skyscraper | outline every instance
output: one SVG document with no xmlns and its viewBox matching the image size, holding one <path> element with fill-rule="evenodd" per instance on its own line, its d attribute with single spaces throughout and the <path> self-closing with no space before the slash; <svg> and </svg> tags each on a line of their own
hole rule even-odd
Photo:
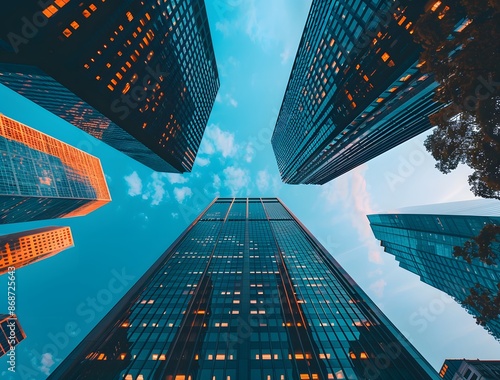
<svg viewBox="0 0 500 380">
<path fill-rule="evenodd" d="M 452 359 L 446 359 L 439 374 L 443 380 L 493 380 L 500 379 L 500 360 L 482 360 Z"/>
<path fill-rule="evenodd" d="M 99 159 L 58 140 L 0 114 L 0 224 L 85 215 L 110 202 L 110 195 Z"/>
<path fill-rule="evenodd" d="M 386 252 L 394 255 L 400 266 L 418 275 L 422 281 L 450 295 L 461 304 L 469 294 L 471 288 L 478 284 L 490 290 L 491 294 L 497 294 L 498 290 L 497 285 L 500 281 L 500 271 L 498 265 L 500 254 L 499 245 L 494 243 L 492 247 L 497 256 L 497 265 L 487 265 L 474 258 L 470 264 L 462 258 L 453 256 L 453 246 L 463 246 L 465 242 L 478 235 L 486 224 L 500 225 L 500 203 L 496 200 L 475 200 L 477 201 L 455 202 L 446 204 L 415 207 L 406 209 L 396 213 L 373 215 L 368 216 L 374 235 L 380 241 Z M 500 317 L 487 322 L 486 327 L 496 338 L 500 340 Z M 478 313 L 468 306 L 464 306 L 473 316 Z"/>
<path fill-rule="evenodd" d="M 291 184 L 323 184 L 339 176 L 430 128 L 428 117 L 443 105 L 433 101 L 434 91 L 437 86 L 432 76 L 420 72 L 421 65 L 418 60 L 421 49 L 413 40 L 413 30 L 415 22 L 424 11 L 425 2 L 384 0 L 380 1 L 329 1 L 313 0 L 272 138 L 272 143 L 282 180 Z M 444 18 L 448 9 L 445 2 L 435 1 L 428 4 L 428 12 L 441 12 Z"/>
<path fill-rule="evenodd" d="M 186 230 L 51 375 L 48 379 L 116 379 L 135 380 L 158 379 L 213 379 L 217 380 L 278 379 L 380 379 L 388 380 L 438 379 L 438 375 L 332 257 L 277 198 L 219 198 L 214 201 Z"/>
<path fill-rule="evenodd" d="M 26 231 L 0 236 L 0 275 L 6 273 L 9 267 L 14 266 L 16 269 L 53 256 L 66 249 L 74 246 L 73 239 L 71 233 L 70 227 L 45 227 L 32 230 Z"/>
<path fill-rule="evenodd" d="M 218 75 L 205 6 L 203 0 L 158 1 L 121 0 L 36 2 L 21 0 L 8 4 L 8 11 L 0 14 L 0 82 L 95 137 L 157 171 L 182 172 L 191 171 L 219 86 Z"/>
<path fill-rule="evenodd" d="M 10 351 L 11 347 L 14 347 L 24 339 L 26 338 L 26 335 L 19 323 L 16 316 L 12 316 L 8 314 L 0 314 L 0 357 L 4 355 Z"/>
</svg>

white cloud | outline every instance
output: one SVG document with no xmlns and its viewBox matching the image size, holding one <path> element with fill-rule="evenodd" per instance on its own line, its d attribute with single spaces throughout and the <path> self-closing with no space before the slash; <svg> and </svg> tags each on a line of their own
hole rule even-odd
<svg viewBox="0 0 500 380">
<path fill-rule="evenodd" d="M 39 370 L 45 374 L 48 375 L 50 374 L 50 370 L 51 368 L 55 363 L 54 359 L 51 353 L 45 353 L 41 355 L 40 365 Z"/>
<path fill-rule="evenodd" d="M 148 198 L 151 197 L 151 205 L 154 206 L 159 205 L 164 198 L 166 193 L 165 188 L 164 189 L 165 183 L 162 181 L 163 175 L 155 172 L 151 175 L 153 181 L 148 183 Z"/>
<path fill-rule="evenodd" d="M 128 176 L 123 177 L 127 183 L 128 187 L 128 194 L 133 197 L 134 197 L 141 194 L 142 192 L 142 181 L 136 171 L 135 171 Z"/>
<path fill-rule="evenodd" d="M 210 159 L 208 158 L 197 157 L 196 160 L 197 165 L 201 166 L 199 167 L 204 167 L 209 165 L 210 163 Z"/>
<path fill-rule="evenodd" d="M 260 192 L 265 192 L 269 187 L 270 179 L 271 181 L 270 175 L 267 170 L 262 170 L 258 172 L 257 177 L 256 183 L 258 188 Z"/>
<path fill-rule="evenodd" d="M 238 107 L 238 103 L 233 97 L 229 97 L 229 104 L 233 106 L 234 108 Z"/>
<path fill-rule="evenodd" d="M 189 180 L 187 177 L 180 174 L 172 173 L 166 173 L 164 174 L 163 174 L 171 184 L 180 184 L 188 182 Z"/>
<path fill-rule="evenodd" d="M 248 171 L 232 166 L 228 166 L 223 172 L 225 177 L 224 184 L 231 192 L 232 196 L 236 196 L 241 189 L 247 187 L 249 183 L 249 176 Z"/>
<path fill-rule="evenodd" d="M 374 282 L 369 286 L 373 293 L 380 298 L 383 297 L 384 291 L 387 284 L 385 280 L 381 279 Z"/>
<path fill-rule="evenodd" d="M 191 188 L 187 187 L 184 187 L 180 188 L 174 188 L 174 194 L 175 198 L 179 203 L 183 203 L 183 201 L 187 198 L 191 197 L 193 194 Z"/>
<path fill-rule="evenodd" d="M 215 174 L 214 173 L 213 180 L 213 185 L 217 190 L 220 189 L 221 184 L 221 180 L 219 175 Z"/>
<path fill-rule="evenodd" d="M 234 140 L 234 134 L 226 131 L 221 130 L 218 125 L 211 124 L 205 131 L 205 135 L 200 148 L 200 153 L 211 154 L 217 151 L 221 153 L 224 158 L 229 157 L 233 157 L 237 152 L 237 146 Z"/>
<path fill-rule="evenodd" d="M 345 218 L 349 219 L 353 227 L 356 229 L 361 240 L 369 250 L 369 261 L 379 264 L 382 263 L 381 249 L 378 244 L 372 232 L 366 215 L 373 214 L 374 212 L 371 202 L 371 197 L 367 189 L 367 185 L 364 176 L 367 166 L 361 165 L 348 173 L 323 186 L 321 196 L 331 205 L 337 204 L 342 205 L 345 212 Z"/>
<path fill-rule="evenodd" d="M 291 51 L 289 47 L 285 47 L 285 48 L 281 54 L 280 55 L 282 64 L 286 64 L 288 61 L 290 57 Z"/>
<path fill-rule="evenodd" d="M 251 163 L 253 159 L 255 154 L 255 150 L 252 143 L 250 142 L 246 145 L 245 154 L 245 161 L 249 163 Z"/>
<path fill-rule="evenodd" d="M 179 213 L 172 212 L 171 214 L 172 218 L 177 219 L 179 218 Z"/>
</svg>

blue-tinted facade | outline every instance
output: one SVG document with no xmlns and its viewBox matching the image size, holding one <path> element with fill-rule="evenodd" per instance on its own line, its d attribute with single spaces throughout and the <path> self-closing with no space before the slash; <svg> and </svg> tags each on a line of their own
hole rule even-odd
<svg viewBox="0 0 500 380">
<path fill-rule="evenodd" d="M 95 137 L 157 171 L 182 172 L 191 171 L 219 86 L 218 75 L 205 6 L 203 0 L 187 0 L 168 2 L 130 0 L 84 1 L 31 2 L 22 0 L 9 5 L 9 11 L 0 14 L 0 82 Z M 25 39 L 23 32 L 24 18 L 35 18 L 41 26 L 40 31 Z M 16 36 L 24 38 L 20 43 Z"/>
<path fill-rule="evenodd" d="M 71 146 L 2 115 L 0 115 L 0 224 L 85 215 L 107 203 L 111 200 L 100 161 L 96 158 Z"/>
<path fill-rule="evenodd" d="M 496 360 L 478 360 L 456 359 L 446 359 L 439 374 L 443 380 L 495 380 L 500 379 L 500 361 Z"/>
<path fill-rule="evenodd" d="M 222 380 L 273 379 L 376 379 L 385 380 L 438 379 L 438 375 L 331 256 L 278 199 L 219 198 L 214 201 L 173 244 L 54 372 L 48 379 L 121 379 L 130 380 L 163 379 L 191 380 L 200 379 Z"/>
<path fill-rule="evenodd" d="M 394 255 L 400 266 L 418 275 L 422 281 L 450 295 L 458 302 L 462 303 L 476 283 L 487 288 L 495 295 L 498 291 L 497 284 L 500 283 L 500 271 L 499 267 L 500 253 L 500 247 L 498 243 L 493 243 L 492 248 L 497 256 L 497 263 L 493 265 L 487 265 L 474 258 L 470 265 L 462 258 L 454 258 L 453 253 L 453 246 L 463 246 L 465 242 L 478 235 L 484 226 L 488 224 L 500 225 L 500 212 L 499 202 L 495 200 L 481 200 L 483 201 L 461 202 L 423 207 L 423 214 L 417 213 L 418 207 L 412 208 L 410 213 L 382 214 L 368 216 L 375 237 L 380 241 L 386 252 Z M 487 323 L 486 327 L 491 334 L 500 340 L 500 317 Z M 473 309 L 467 306 L 466 308 L 472 315 L 477 315 Z M 481 217 L 473 208 L 477 208 L 484 213 Z"/>
<path fill-rule="evenodd" d="M 341 175 L 430 128 L 428 117 L 443 105 L 432 101 L 437 86 L 432 77 L 420 72 L 418 59 L 422 48 L 413 41 L 413 30 L 415 22 L 424 11 L 425 2 L 404 0 L 400 1 L 383 0 L 379 1 L 329 1 L 314 0 L 298 50 L 272 139 L 273 147 L 282 179 L 287 184 L 323 184 Z M 440 3 L 433 7 L 428 11 L 441 12 L 445 5 Z"/>
</svg>

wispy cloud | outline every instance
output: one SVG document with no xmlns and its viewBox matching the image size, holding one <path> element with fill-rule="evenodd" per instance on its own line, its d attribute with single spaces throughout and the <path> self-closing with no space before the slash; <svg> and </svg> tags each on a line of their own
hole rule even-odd
<svg viewBox="0 0 500 380">
<path fill-rule="evenodd" d="M 221 180 L 219 175 L 215 174 L 213 176 L 213 185 L 217 190 L 220 189 L 221 185 Z"/>
<path fill-rule="evenodd" d="M 166 173 L 164 174 L 163 174 L 171 184 L 180 184 L 185 183 L 189 181 L 189 178 L 180 174 L 172 173 Z"/>
<path fill-rule="evenodd" d="M 221 130 L 219 126 L 214 124 L 207 127 L 200 149 L 200 153 L 210 155 L 216 152 L 221 153 L 224 158 L 229 157 L 233 157 L 237 152 L 237 146 L 235 142 L 234 134 L 226 131 Z"/>
<path fill-rule="evenodd" d="M 228 166 L 223 172 L 225 177 L 224 184 L 231 192 L 232 196 L 236 196 L 240 190 L 248 186 L 249 184 L 249 175 L 248 171 L 234 166 Z"/>
<path fill-rule="evenodd" d="M 183 203 L 185 199 L 191 197 L 193 194 L 192 189 L 188 187 L 176 188 L 178 187 L 174 188 L 174 196 L 176 200 L 180 203 Z"/>
<path fill-rule="evenodd" d="M 55 361 L 51 353 L 45 353 L 41 355 L 40 363 L 39 367 L 38 367 L 40 371 L 46 375 L 49 375 L 51 367 L 55 364 Z"/>
<path fill-rule="evenodd" d="M 260 192 L 265 192 L 269 187 L 270 180 L 271 180 L 269 172 L 266 170 L 262 170 L 257 173 L 257 177 L 256 184 Z"/>
<path fill-rule="evenodd" d="M 142 192 L 142 181 L 136 171 L 135 171 L 128 176 L 125 176 L 124 178 L 128 186 L 128 194 L 133 197 L 136 196 L 140 195 Z"/>
<path fill-rule="evenodd" d="M 383 262 L 381 254 L 381 249 L 373 235 L 366 215 L 374 213 L 371 199 L 364 176 L 367 169 L 367 165 L 361 165 L 348 173 L 323 186 L 323 190 L 321 196 L 331 205 L 341 205 L 345 212 L 344 217 L 350 220 L 352 226 L 356 229 L 361 240 L 369 250 L 369 261 L 379 264 Z"/>
<path fill-rule="evenodd" d="M 370 284 L 370 286 L 369 287 L 377 297 L 382 298 L 384 294 L 385 287 L 387 284 L 385 280 L 381 279 L 380 279 Z"/>
<path fill-rule="evenodd" d="M 255 150 L 252 142 L 248 142 L 245 149 L 245 160 L 247 163 L 251 163 L 253 159 L 255 154 Z"/>
<path fill-rule="evenodd" d="M 198 156 L 196 159 L 196 164 L 200 166 L 200 167 L 204 167 L 209 165 L 211 161 L 210 160 L 209 158 L 205 158 Z"/>
<path fill-rule="evenodd" d="M 134 171 L 129 176 L 125 176 L 124 178 L 128 186 L 128 194 L 133 197 L 140 195 L 144 200 L 151 200 L 151 205 L 154 206 L 159 205 L 164 199 L 170 197 L 165 189 L 165 183 L 162 179 L 167 178 L 174 181 L 170 183 L 183 183 L 187 181 L 181 176 L 175 178 L 175 174 L 167 174 L 154 172 L 144 186 L 142 181 L 138 174 Z"/>
</svg>

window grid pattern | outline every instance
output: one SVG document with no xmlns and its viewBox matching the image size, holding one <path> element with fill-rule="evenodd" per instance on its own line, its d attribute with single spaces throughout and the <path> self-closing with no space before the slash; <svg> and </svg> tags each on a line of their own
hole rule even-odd
<svg viewBox="0 0 500 380">
<path fill-rule="evenodd" d="M 401 267 L 418 275 L 422 281 L 448 294 L 461 304 L 469 293 L 470 288 L 474 287 L 477 283 L 488 289 L 494 294 L 498 291 L 497 285 L 500 281 L 499 259 L 500 255 L 500 244 L 492 243 L 493 252 L 497 254 L 497 263 L 493 265 L 487 265 L 474 258 L 470 264 L 460 257 L 453 257 L 453 246 L 463 246 L 465 242 L 478 235 L 482 228 L 488 224 L 500 225 L 500 217 L 488 216 L 405 214 L 381 214 L 368 216 L 375 236 L 388 253 L 394 255 Z M 487 323 L 486 328 L 491 334 L 500 340 L 500 320 L 493 320 Z M 464 306 L 473 316 L 478 314 L 470 307 Z"/>
<path fill-rule="evenodd" d="M 125 296 L 128 305 L 115 312 L 113 324 L 104 326 L 106 338 L 91 334 L 82 343 L 84 348 L 76 350 L 52 376 L 76 380 L 90 378 L 139 380 L 156 378 L 229 380 L 242 379 L 365 379 L 369 378 L 400 379 L 435 379 L 437 375 L 348 276 L 329 261 L 323 249 L 277 199 L 217 199 L 160 260 L 160 266 L 146 280 L 139 290 Z M 391 365 L 383 366 L 375 364 L 390 356 Z"/>
<path fill-rule="evenodd" d="M 359 0 L 331 2 L 314 1 L 302 37 L 272 139 L 273 147 L 283 182 L 295 184 L 302 183 L 323 184 L 378 155 L 430 128 L 427 116 L 443 106 L 432 101 L 435 85 L 431 76 L 420 74 L 418 60 L 420 49 L 413 41 L 413 24 L 424 10 L 422 3 L 403 4 L 385 0 L 374 2 Z"/>
</svg>

